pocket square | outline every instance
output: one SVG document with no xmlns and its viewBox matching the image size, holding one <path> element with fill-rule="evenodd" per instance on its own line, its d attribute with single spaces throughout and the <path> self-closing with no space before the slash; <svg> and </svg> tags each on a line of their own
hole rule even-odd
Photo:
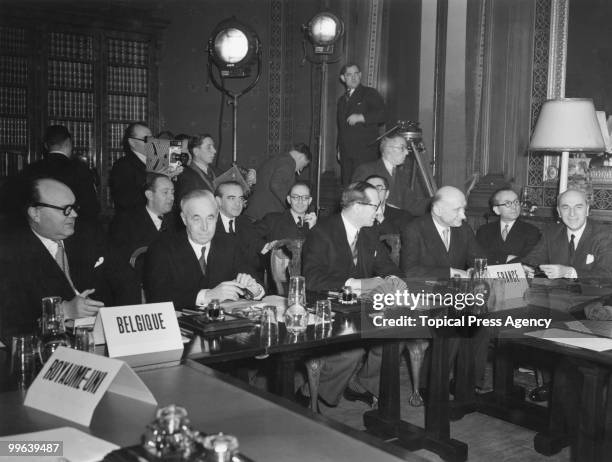
<svg viewBox="0 0 612 462">
<path fill-rule="evenodd" d="M 594 256 L 591 254 L 587 254 L 586 259 L 586 263 L 587 265 L 593 263 L 594 261 Z"/>
<path fill-rule="evenodd" d="M 104 262 L 104 257 L 99 257 L 99 258 L 96 262 L 94 266 L 94 269 L 103 264 Z"/>
</svg>

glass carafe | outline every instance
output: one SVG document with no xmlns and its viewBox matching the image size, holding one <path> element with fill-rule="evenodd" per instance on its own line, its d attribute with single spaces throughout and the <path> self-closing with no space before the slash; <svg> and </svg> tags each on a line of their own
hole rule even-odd
<svg viewBox="0 0 612 462">
<path fill-rule="evenodd" d="M 41 338 L 41 343 L 40 347 L 41 359 L 43 363 L 56 351 L 58 347 L 62 346 L 71 347 L 71 342 L 65 330 L 63 310 L 61 306 L 62 298 L 55 296 L 42 298 Z"/>
<path fill-rule="evenodd" d="M 305 332 L 308 324 L 308 313 L 306 309 L 306 301 L 305 278 L 302 276 L 294 276 L 290 278 L 288 296 L 288 307 L 284 314 L 287 331 L 291 333 Z"/>
</svg>

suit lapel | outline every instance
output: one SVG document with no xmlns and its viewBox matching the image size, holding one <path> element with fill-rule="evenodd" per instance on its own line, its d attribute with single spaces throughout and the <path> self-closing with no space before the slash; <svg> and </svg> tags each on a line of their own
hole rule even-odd
<svg viewBox="0 0 612 462">
<path fill-rule="evenodd" d="M 578 243 L 578 245 L 575 251 L 574 261 L 574 265 L 580 264 L 581 265 L 586 262 L 587 249 L 588 243 L 592 242 L 593 234 L 593 227 L 590 221 L 587 220 L 587 223 L 584 231 Z"/>
<path fill-rule="evenodd" d="M 61 286 L 62 294 L 51 293 L 48 295 L 59 295 L 65 298 L 70 294 L 75 295 L 65 275 L 55 260 L 51 255 L 47 249 L 37 237 L 30 230 L 30 244 L 27 249 L 31 253 L 32 259 L 32 267 L 39 271 L 40 277 L 34 278 L 44 285 L 48 284 L 47 290 L 55 290 L 56 285 L 51 282 L 56 280 Z"/>
<path fill-rule="evenodd" d="M 433 248 L 434 252 L 440 255 L 445 259 L 447 263 L 450 261 L 450 256 L 434 223 L 430 213 L 427 218 L 424 222 L 425 231 L 424 236 L 432 236 L 430 241 Z M 453 248 L 453 238 L 452 227 L 451 229 L 451 240 L 449 250 Z"/>
</svg>

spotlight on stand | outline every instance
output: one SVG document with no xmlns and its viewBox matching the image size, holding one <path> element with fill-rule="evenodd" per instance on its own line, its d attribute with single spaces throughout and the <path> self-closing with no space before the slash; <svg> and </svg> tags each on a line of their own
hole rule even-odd
<svg viewBox="0 0 612 462">
<path fill-rule="evenodd" d="M 213 31 L 208 41 L 208 75 L 214 86 L 221 92 L 230 98 L 229 104 L 233 105 L 233 164 L 237 162 L 237 115 L 238 99 L 252 89 L 257 83 L 261 75 L 261 43 L 257 35 L 251 28 L 237 20 L 234 16 L 219 23 Z M 251 67 L 255 62 L 257 66 L 256 77 L 241 91 L 233 92 L 226 88 L 224 79 L 245 78 L 251 76 Z M 218 68 L 219 80 L 215 79 L 214 67 Z"/>
<path fill-rule="evenodd" d="M 306 34 L 309 40 L 313 45 L 315 54 L 324 55 L 330 55 L 334 53 L 334 44 L 340 39 L 344 32 L 344 24 L 337 16 L 329 12 L 321 12 L 314 16 L 305 27 Z"/>
</svg>

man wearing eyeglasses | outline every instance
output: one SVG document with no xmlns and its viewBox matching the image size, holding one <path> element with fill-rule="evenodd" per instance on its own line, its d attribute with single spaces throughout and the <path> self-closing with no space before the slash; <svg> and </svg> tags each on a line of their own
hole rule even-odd
<svg viewBox="0 0 612 462">
<path fill-rule="evenodd" d="M 411 214 L 406 211 L 398 209 L 393 207 L 387 206 L 387 200 L 389 196 L 389 184 L 385 177 L 377 175 L 370 175 L 365 181 L 375 187 L 378 192 L 380 202 L 380 206 L 377 215 L 374 227 L 378 231 L 379 235 L 392 234 L 399 234 L 405 225 L 413 218 Z"/>
<path fill-rule="evenodd" d="M 11 330 L 26 332 L 36 332 L 36 320 L 40 314 L 40 299 L 47 296 L 60 296 L 63 300 L 62 306 L 66 319 L 95 315 L 101 306 L 108 305 L 134 304 L 140 302 L 140 292 L 131 269 L 106 244 L 102 232 L 85 222 L 77 222 L 78 210 L 74 195 L 68 186 L 54 179 L 44 178 L 30 180 L 28 206 L 25 210 L 28 226 L 18 232 L 0 239 L 0 277 L 4 282 L 3 289 L 7 292 L 0 295 L 1 312 L 2 318 L 0 322 L 4 333 Z"/>
<path fill-rule="evenodd" d="M 376 188 L 365 182 L 356 182 L 349 185 L 342 193 L 342 211 L 322 221 L 310 231 L 304 244 L 303 253 L 303 272 L 308 290 L 315 291 L 338 290 L 344 286 L 350 286 L 355 291 L 367 292 L 380 284 L 385 277 L 401 275 L 400 269 L 392 261 L 387 250 L 379 240 L 377 232 L 371 228 L 374 222 L 380 202 Z M 355 380 L 348 384 L 364 354 L 363 348 L 344 352 L 326 357 L 321 371 L 319 393 L 322 400 L 331 405 L 337 405 L 343 395 L 350 400 L 361 400 L 372 405 L 378 388 L 379 366 L 379 355 L 368 355 L 368 359 Z"/>
<path fill-rule="evenodd" d="M 386 179 L 389 186 L 389 195 L 385 205 L 408 211 L 412 216 L 420 216 L 426 213 L 430 201 L 420 191 L 413 191 L 410 187 L 412 180 L 412 174 L 404 163 L 409 152 L 405 138 L 398 134 L 393 134 L 383 138 L 380 145 L 381 156 L 378 160 L 361 164 L 355 171 L 353 175 L 353 181 L 363 181 L 368 177 L 372 175 L 380 176 Z"/>
<path fill-rule="evenodd" d="M 491 196 L 490 203 L 492 210 L 500 219 L 483 225 L 477 231 L 477 240 L 486 253 L 488 265 L 498 264 L 513 263 L 527 255 L 533 249 L 540 239 L 540 233 L 538 228 L 520 219 L 521 206 L 517 195 L 511 188 L 503 188 L 498 190 Z"/>
</svg>

